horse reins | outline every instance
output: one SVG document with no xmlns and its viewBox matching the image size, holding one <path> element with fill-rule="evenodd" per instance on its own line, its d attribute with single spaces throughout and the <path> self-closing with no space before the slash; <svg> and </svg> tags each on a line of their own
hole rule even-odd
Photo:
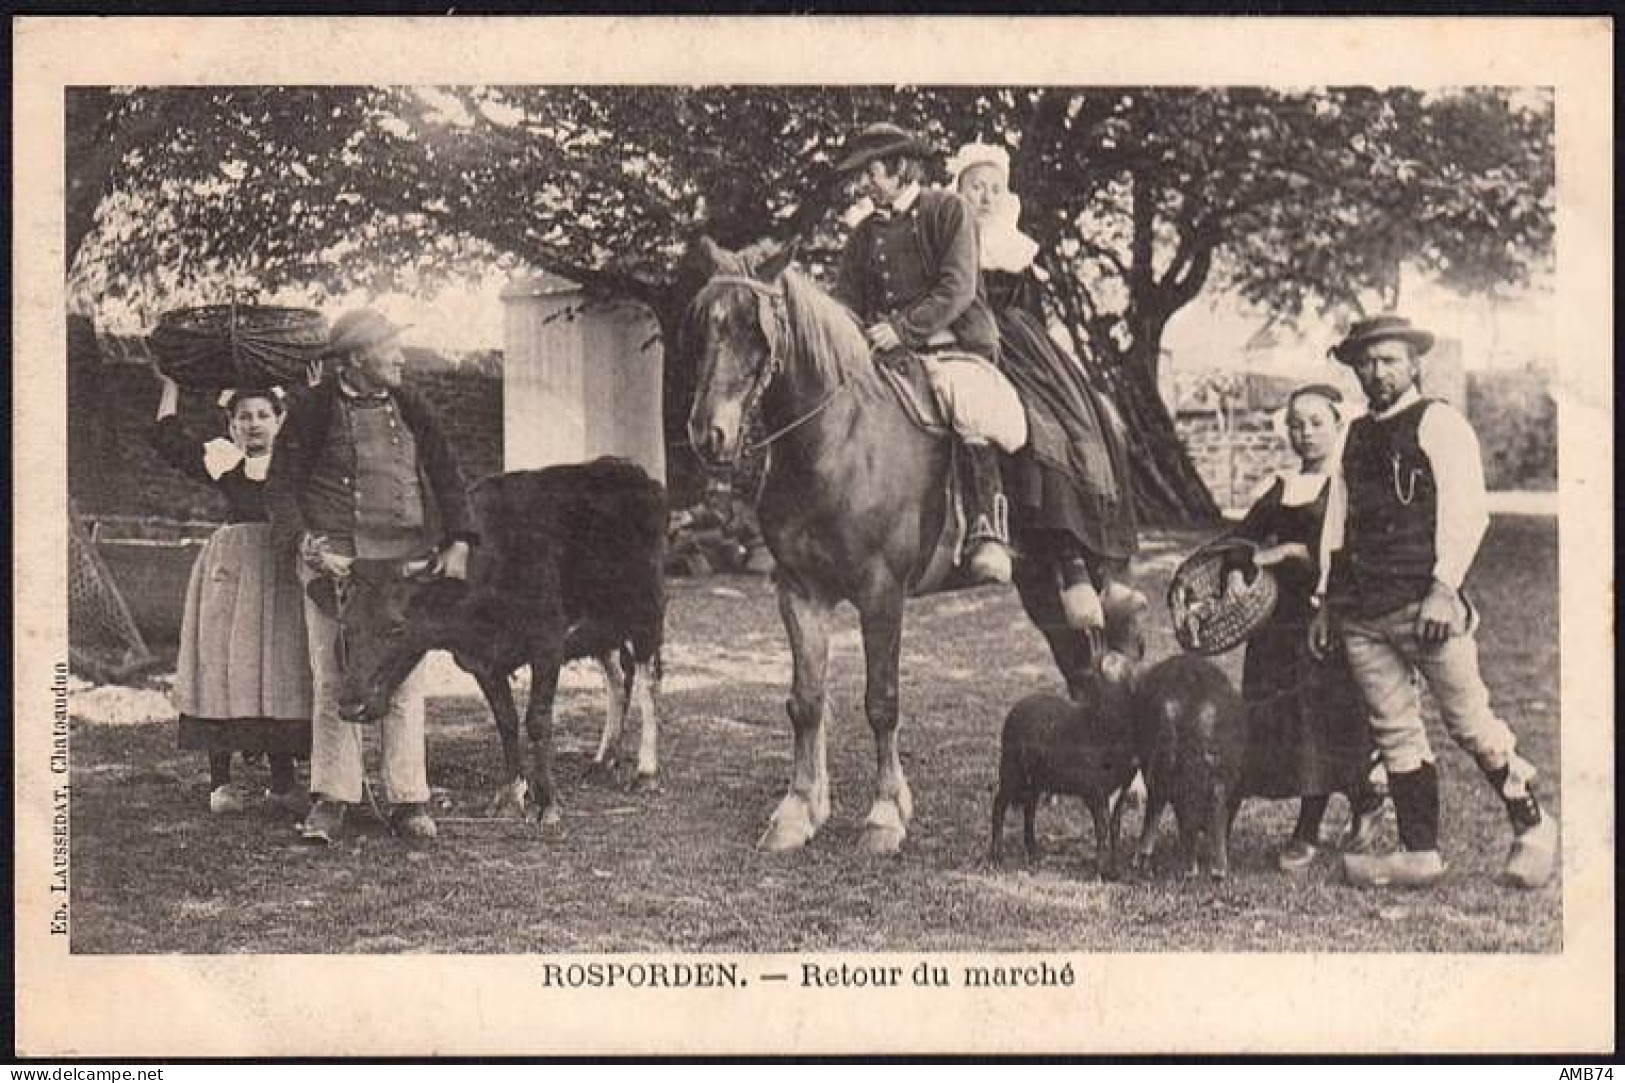
<svg viewBox="0 0 1625 1083">
<path fill-rule="evenodd" d="M 783 370 L 780 349 L 785 320 L 785 299 L 782 291 L 750 277 L 741 275 L 716 275 L 707 283 L 746 287 L 768 302 L 776 333 L 768 335 L 768 359 L 752 377 L 753 383 L 745 396 L 741 411 L 741 430 L 747 432 L 755 424 L 768 387 Z M 758 441 L 742 442 L 738 457 L 744 457 L 766 449 L 773 443 L 810 422 L 830 406 L 847 385 L 843 379 L 813 407 Z M 710 376 L 703 390 L 709 392 Z"/>
</svg>

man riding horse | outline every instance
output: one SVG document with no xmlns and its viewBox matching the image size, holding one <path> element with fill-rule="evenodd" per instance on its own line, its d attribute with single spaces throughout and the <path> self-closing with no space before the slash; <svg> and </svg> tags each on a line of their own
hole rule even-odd
<svg viewBox="0 0 1625 1083">
<path fill-rule="evenodd" d="M 955 192 L 923 188 L 924 161 L 935 152 L 928 140 L 892 124 L 877 122 L 856 133 L 836 170 L 844 175 L 861 171 L 861 187 L 876 209 L 856 226 L 844 250 L 835 294 L 856 313 L 880 364 L 905 365 L 910 354 L 923 359 L 939 389 L 946 383 L 953 401 L 993 406 L 1018 446 L 1025 439 L 1025 421 L 1011 388 L 996 371 L 999 333 L 982 291 L 974 216 L 966 200 Z M 982 583 L 1011 581 L 1010 535 L 997 451 L 981 428 L 957 413 L 950 419 L 961 442 L 960 462 L 971 524 L 966 544 L 969 572 Z"/>
</svg>

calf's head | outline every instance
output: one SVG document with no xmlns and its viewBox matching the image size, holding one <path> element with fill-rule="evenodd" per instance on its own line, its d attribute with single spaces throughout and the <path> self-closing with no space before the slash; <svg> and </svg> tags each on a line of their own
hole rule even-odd
<svg viewBox="0 0 1625 1083">
<path fill-rule="evenodd" d="M 456 605 L 467 592 L 463 581 L 440 579 L 428 563 L 357 559 L 342 594 L 339 609 L 337 651 L 342 678 L 337 707 L 343 720 L 366 723 L 388 713 L 393 696 L 427 651 L 445 645 L 450 634 Z"/>
</svg>

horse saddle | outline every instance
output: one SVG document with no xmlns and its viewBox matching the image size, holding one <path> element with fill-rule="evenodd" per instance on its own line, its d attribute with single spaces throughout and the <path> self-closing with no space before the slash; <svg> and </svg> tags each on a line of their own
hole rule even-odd
<svg viewBox="0 0 1625 1083">
<path fill-rule="evenodd" d="M 892 390 L 905 414 L 916 427 L 935 437 L 951 436 L 952 430 L 944 414 L 923 358 L 906 348 L 875 353 L 874 364 Z M 972 357 L 944 351 L 932 355 L 943 360 L 955 356 Z"/>
<path fill-rule="evenodd" d="M 964 506 L 965 497 L 957 461 L 961 452 L 957 441 L 953 441 L 951 461 L 944 480 L 946 513 L 942 529 L 923 568 L 908 589 L 912 596 L 956 590 L 978 585 L 961 565 L 970 522 Z M 932 437 L 945 438 L 954 434 L 923 357 L 909 350 L 900 349 L 875 353 L 874 364 L 891 389 L 908 419 L 918 428 Z M 985 364 L 985 359 L 971 353 L 949 349 L 934 349 L 929 356 L 936 361 L 965 360 Z"/>
</svg>

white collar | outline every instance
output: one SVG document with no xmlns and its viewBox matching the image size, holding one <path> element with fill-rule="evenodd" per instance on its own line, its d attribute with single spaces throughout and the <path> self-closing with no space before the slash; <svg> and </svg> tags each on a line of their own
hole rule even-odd
<svg viewBox="0 0 1625 1083">
<path fill-rule="evenodd" d="M 1313 503 L 1318 498 L 1329 482 L 1330 474 L 1324 471 L 1317 474 L 1308 474 L 1301 472 L 1281 473 L 1282 489 L 1281 502 L 1284 506 L 1297 507 Z"/>
<path fill-rule="evenodd" d="M 904 188 L 893 202 L 889 210 L 893 218 L 906 214 L 918 198 L 921 192 L 921 188 L 918 182 L 912 182 Z"/>
<path fill-rule="evenodd" d="M 1372 413 L 1374 420 L 1380 421 L 1389 419 L 1421 399 L 1421 394 L 1413 384 L 1389 407 L 1379 413 Z"/>
<path fill-rule="evenodd" d="M 211 478 L 217 480 L 241 464 L 245 475 L 250 481 L 266 481 L 271 460 L 271 453 L 249 456 L 232 440 L 225 438 L 217 438 L 204 443 L 204 468 Z"/>
<path fill-rule="evenodd" d="M 341 374 L 337 379 L 337 385 L 342 397 L 352 401 L 375 401 L 389 398 L 391 388 L 385 387 L 371 391 L 365 391 L 354 388 Z"/>
<path fill-rule="evenodd" d="M 1017 228 L 1013 222 L 1005 223 L 991 223 L 979 237 L 979 261 L 982 269 L 1018 273 L 1026 271 L 1032 264 L 1038 248 L 1035 241 Z"/>
</svg>

